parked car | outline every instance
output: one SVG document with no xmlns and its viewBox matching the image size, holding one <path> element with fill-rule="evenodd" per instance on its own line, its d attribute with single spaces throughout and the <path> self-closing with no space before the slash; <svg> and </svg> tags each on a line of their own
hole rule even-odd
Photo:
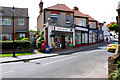
<svg viewBox="0 0 120 80">
<path fill-rule="evenodd" d="M 107 48 L 108 52 L 111 51 L 115 51 L 118 45 L 118 42 L 112 42 L 112 44 L 109 44 Z"/>
</svg>

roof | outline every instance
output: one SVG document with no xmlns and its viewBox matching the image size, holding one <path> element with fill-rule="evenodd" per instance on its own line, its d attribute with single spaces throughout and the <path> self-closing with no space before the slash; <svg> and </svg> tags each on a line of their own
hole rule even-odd
<svg viewBox="0 0 120 80">
<path fill-rule="evenodd" d="M 57 4 L 55 5 L 44 9 L 48 9 L 57 10 L 68 11 L 72 11 L 73 12 L 71 9 L 64 4 Z"/>
<path fill-rule="evenodd" d="M 28 8 L 16 8 L 15 6 L 14 16 L 21 17 L 28 17 Z M 13 16 L 12 7 L 4 7 L 0 6 L 0 16 Z"/>
<path fill-rule="evenodd" d="M 96 20 L 90 16 L 88 15 L 85 15 L 90 18 L 87 20 L 98 21 Z"/>
<path fill-rule="evenodd" d="M 78 16 L 87 17 L 87 16 L 78 10 L 73 10 L 74 12 L 74 16 Z"/>
</svg>

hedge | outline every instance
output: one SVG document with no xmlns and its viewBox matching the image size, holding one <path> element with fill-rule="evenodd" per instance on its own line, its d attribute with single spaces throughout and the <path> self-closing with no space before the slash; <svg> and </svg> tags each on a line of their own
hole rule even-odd
<svg viewBox="0 0 120 80">
<path fill-rule="evenodd" d="M 22 40 L 15 40 L 14 45 L 15 45 L 15 49 L 19 47 L 24 48 L 31 48 L 31 46 L 30 41 Z M 13 41 L 0 41 L 0 44 L 2 44 L 2 49 L 12 49 L 13 47 Z"/>
</svg>

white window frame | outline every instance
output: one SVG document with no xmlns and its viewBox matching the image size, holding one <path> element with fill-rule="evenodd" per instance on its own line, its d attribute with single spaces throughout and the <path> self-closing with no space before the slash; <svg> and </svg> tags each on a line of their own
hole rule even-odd
<svg viewBox="0 0 120 80">
<path fill-rule="evenodd" d="M 85 26 L 85 20 L 83 19 L 78 19 L 78 25 L 81 26 Z"/>
<path fill-rule="evenodd" d="M 11 18 L 0 18 L 0 25 L 11 25 Z"/>
<path fill-rule="evenodd" d="M 55 22 L 59 21 L 58 20 L 58 16 L 57 14 L 51 14 L 51 20 L 53 21 L 55 20 L 52 20 L 52 16 L 53 17 L 57 18 L 57 20 Z"/>
<path fill-rule="evenodd" d="M 26 34 L 22 33 L 21 32 L 20 37 L 25 37 L 25 35 Z"/>
<path fill-rule="evenodd" d="M 95 23 L 90 23 L 90 28 L 95 28 Z"/>
<path fill-rule="evenodd" d="M 24 26 L 24 18 L 18 18 L 18 25 L 20 26 Z"/>
<path fill-rule="evenodd" d="M 66 15 L 66 23 L 70 23 L 70 15 Z"/>
</svg>

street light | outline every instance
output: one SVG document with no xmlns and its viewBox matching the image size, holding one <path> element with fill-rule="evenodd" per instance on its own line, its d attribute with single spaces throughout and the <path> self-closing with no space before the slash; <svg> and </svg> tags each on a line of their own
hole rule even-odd
<svg viewBox="0 0 120 80">
<path fill-rule="evenodd" d="M 13 57 L 15 57 L 15 52 L 14 39 L 14 13 L 15 9 L 13 5 L 12 11 L 13 15 L 12 17 L 13 21 Z"/>
</svg>

